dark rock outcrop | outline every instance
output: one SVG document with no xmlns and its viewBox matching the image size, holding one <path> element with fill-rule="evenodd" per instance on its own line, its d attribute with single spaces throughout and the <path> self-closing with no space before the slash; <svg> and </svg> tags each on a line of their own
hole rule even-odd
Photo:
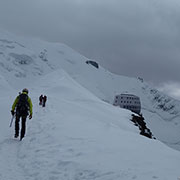
<svg viewBox="0 0 180 180">
<path fill-rule="evenodd" d="M 86 61 L 86 64 L 90 64 L 97 68 L 98 70 L 99 66 L 98 63 L 94 61 Z"/>
<path fill-rule="evenodd" d="M 155 137 L 153 137 L 153 135 L 151 131 L 149 130 L 151 129 L 148 129 L 145 122 L 144 121 L 144 117 L 142 115 L 138 115 L 132 114 L 132 118 L 131 121 L 134 122 L 135 125 L 139 127 L 140 133 L 142 135 L 152 139 L 152 138 L 155 139 Z"/>
</svg>

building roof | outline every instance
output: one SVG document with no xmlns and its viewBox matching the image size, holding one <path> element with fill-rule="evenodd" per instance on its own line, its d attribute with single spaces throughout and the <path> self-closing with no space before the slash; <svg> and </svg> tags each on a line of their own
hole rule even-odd
<svg viewBox="0 0 180 180">
<path fill-rule="evenodd" d="M 136 97 L 140 98 L 138 96 L 131 94 L 121 94 L 116 96 L 127 96 Z"/>
</svg>

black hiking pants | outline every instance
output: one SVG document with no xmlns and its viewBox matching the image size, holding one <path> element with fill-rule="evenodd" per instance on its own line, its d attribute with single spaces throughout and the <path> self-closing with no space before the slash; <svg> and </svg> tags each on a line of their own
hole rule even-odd
<svg viewBox="0 0 180 180">
<path fill-rule="evenodd" d="M 45 107 L 46 101 L 43 101 L 42 106 Z"/>
<path fill-rule="evenodd" d="M 27 115 L 19 116 L 21 115 L 16 115 L 15 128 L 15 135 L 18 136 L 19 136 L 19 127 L 20 117 L 21 119 L 21 137 L 20 135 L 21 139 L 25 136 L 26 128 L 26 121 Z"/>
</svg>

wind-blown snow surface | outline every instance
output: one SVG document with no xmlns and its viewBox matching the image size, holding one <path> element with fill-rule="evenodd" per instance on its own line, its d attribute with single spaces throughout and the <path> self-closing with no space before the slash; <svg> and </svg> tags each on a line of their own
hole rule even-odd
<svg viewBox="0 0 180 180">
<path fill-rule="evenodd" d="M 4 112 L 2 118 L 0 130 L 0 179 L 5 180 L 12 180 L 16 179 L 21 180 L 27 179 L 28 180 L 77 180 L 92 180 L 117 180 L 121 179 L 123 180 L 136 179 L 140 180 L 149 179 L 177 179 L 180 174 L 179 170 L 180 162 L 180 153 L 170 148 L 158 141 L 149 139 L 139 135 L 137 128 L 129 121 L 131 114 L 129 111 L 113 107 L 97 98 L 70 78 L 64 71 L 60 70 L 49 74 L 37 81 L 29 87 L 30 93 L 34 106 L 34 112 L 33 119 L 27 122 L 27 133 L 25 139 L 21 142 L 12 138 L 14 130 L 8 128 L 10 116 L 8 111 L 16 93 L 15 91 L 11 92 L 11 97 L 8 102 L 6 97 L 1 96 L 0 108 Z M 43 108 L 38 105 L 38 95 L 42 92 L 46 92 L 48 95 L 47 107 Z"/>
<path fill-rule="evenodd" d="M 1 115 L 0 138 L 0 179 L 5 180 L 12 180 L 16 179 L 21 180 L 85 180 L 100 180 L 159 179 L 177 179 L 180 175 L 180 152 L 172 149 L 157 140 L 151 140 L 139 135 L 139 130 L 130 122 L 131 112 L 111 105 L 115 94 L 127 92 L 140 96 L 144 115 L 147 122 L 156 137 L 172 147 L 178 149 L 180 133 L 178 129 L 179 125 L 179 102 L 168 97 L 149 87 L 146 83 L 142 82 L 135 78 L 130 78 L 122 76 L 118 76 L 110 73 L 101 67 L 97 69 L 91 65 L 85 63 L 88 59 L 62 44 L 53 44 L 37 40 L 27 40 L 22 38 L 18 38 L 5 32 L 0 32 L 0 101 Z M 27 131 L 25 139 L 21 142 L 13 139 L 14 129 L 8 127 L 11 118 L 10 113 L 10 109 L 15 97 L 23 87 L 29 88 L 34 107 L 33 119 L 27 122 Z M 47 107 L 43 108 L 38 106 L 38 98 L 40 94 L 46 94 L 48 97 Z"/>
</svg>

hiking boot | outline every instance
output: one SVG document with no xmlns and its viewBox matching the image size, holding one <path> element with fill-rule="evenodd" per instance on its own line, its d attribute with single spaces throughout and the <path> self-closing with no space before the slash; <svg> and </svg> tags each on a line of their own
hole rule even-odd
<svg viewBox="0 0 180 180">
<path fill-rule="evenodd" d="M 21 142 L 24 137 L 22 136 L 21 136 L 20 139 Z"/>
<path fill-rule="evenodd" d="M 19 135 L 15 134 L 14 137 L 14 138 L 18 138 Z"/>
</svg>

